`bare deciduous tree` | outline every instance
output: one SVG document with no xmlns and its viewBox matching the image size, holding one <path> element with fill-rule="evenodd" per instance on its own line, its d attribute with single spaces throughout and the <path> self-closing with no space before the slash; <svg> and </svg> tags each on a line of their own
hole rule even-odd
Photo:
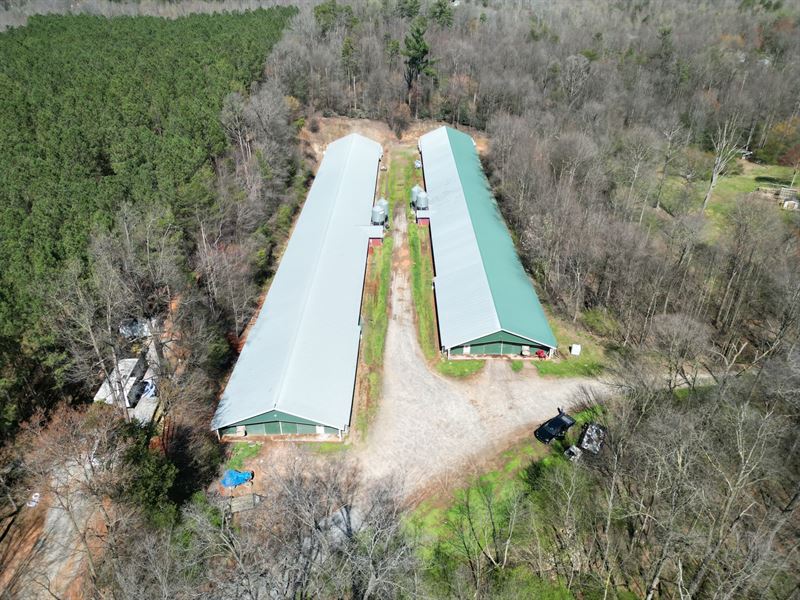
<svg viewBox="0 0 800 600">
<path fill-rule="evenodd" d="M 706 209 L 710 200 L 719 178 L 728 166 L 736 157 L 741 155 L 742 149 L 740 140 L 739 121 L 739 114 L 734 114 L 716 126 L 716 130 L 711 139 L 714 156 L 714 161 L 711 172 L 708 189 L 705 195 L 702 208 Z"/>
</svg>

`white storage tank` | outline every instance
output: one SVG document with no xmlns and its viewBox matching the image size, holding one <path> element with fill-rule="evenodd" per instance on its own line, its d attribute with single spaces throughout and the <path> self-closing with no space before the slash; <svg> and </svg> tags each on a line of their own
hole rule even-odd
<svg viewBox="0 0 800 600">
<path fill-rule="evenodd" d="M 419 210 L 427 210 L 429 207 L 429 198 L 427 192 L 423 191 L 420 191 L 417 197 L 416 204 L 416 208 Z"/>
<path fill-rule="evenodd" d="M 422 189 L 419 185 L 415 185 L 411 190 L 411 203 L 412 207 L 416 207 L 418 196 L 423 190 Z"/>
<path fill-rule="evenodd" d="M 372 207 L 371 216 L 371 221 L 373 225 L 383 225 L 386 219 L 386 214 L 382 206 L 377 204 Z"/>
</svg>

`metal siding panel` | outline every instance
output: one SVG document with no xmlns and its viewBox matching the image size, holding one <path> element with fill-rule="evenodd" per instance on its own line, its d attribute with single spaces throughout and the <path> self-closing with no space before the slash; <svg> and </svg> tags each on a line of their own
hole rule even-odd
<svg viewBox="0 0 800 600">
<path fill-rule="evenodd" d="M 329 145 L 262 308 L 249 334 L 212 422 L 212 428 L 219 428 L 271 410 L 279 410 L 337 428 L 347 427 L 351 413 L 360 330 L 358 323 L 369 235 L 374 235 L 370 218 L 382 150 L 379 144 L 357 134 L 352 134 Z M 317 364 L 320 370 L 312 377 L 308 376 L 307 353 L 311 351 L 327 358 Z"/>
<path fill-rule="evenodd" d="M 547 348 L 547 346 L 538 343 L 534 340 L 532 340 L 504 331 L 500 331 L 471 341 L 475 344 L 480 344 L 498 341 L 503 341 L 504 343 L 512 343 L 519 346 L 526 345 L 532 347 L 538 347 Z"/>
<path fill-rule="evenodd" d="M 491 343 L 486 345 L 485 354 L 502 354 L 502 342 L 497 342 L 495 343 Z"/>
<path fill-rule="evenodd" d="M 285 434 L 297 434 L 298 425 L 294 423 L 283 422 L 281 423 L 282 433 Z"/>
<path fill-rule="evenodd" d="M 257 424 L 251 424 L 246 426 L 246 431 L 248 435 L 264 435 L 266 432 L 265 423 L 259 423 Z"/>
<path fill-rule="evenodd" d="M 276 421 L 265 423 L 264 422 L 265 434 L 269 435 L 280 434 L 280 424 Z"/>
</svg>

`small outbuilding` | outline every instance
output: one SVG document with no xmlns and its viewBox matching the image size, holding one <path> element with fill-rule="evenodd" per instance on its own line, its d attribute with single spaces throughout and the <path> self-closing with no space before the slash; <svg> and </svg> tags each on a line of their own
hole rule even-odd
<svg viewBox="0 0 800 600">
<path fill-rule="evenodd" d="M 449 355 L 532 355 L 541 349 L 546 356 L 552 356 L 557 344 L 532 283 L 522 265 L 510 234 L 485 177 L 474 142 L 469 135 L 448 127 L 441 127 L 421 137 L 418 145 L 422 156 L 424 181 L 429 203 L 428 211 L 434 262 L 434 287 L 441 349 Z"/>
</svg>

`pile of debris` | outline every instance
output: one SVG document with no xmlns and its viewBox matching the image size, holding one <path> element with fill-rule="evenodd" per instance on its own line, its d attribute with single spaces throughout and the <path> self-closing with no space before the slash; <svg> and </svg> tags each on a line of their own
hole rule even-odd
<svg viewBox="0 0 800 600">
<path fill-rule="evenodd" d="M 565 452 L 565 456 L 571 461 L 578 461 L 584 451 L 588 452 L 594 455 L 598 455 L 602 449 L 606 435 L 606 430 L 600 425 L 594 422 L 585 424 L 580 437 L 577 446 L 571 446 Z"/>
</svg>

